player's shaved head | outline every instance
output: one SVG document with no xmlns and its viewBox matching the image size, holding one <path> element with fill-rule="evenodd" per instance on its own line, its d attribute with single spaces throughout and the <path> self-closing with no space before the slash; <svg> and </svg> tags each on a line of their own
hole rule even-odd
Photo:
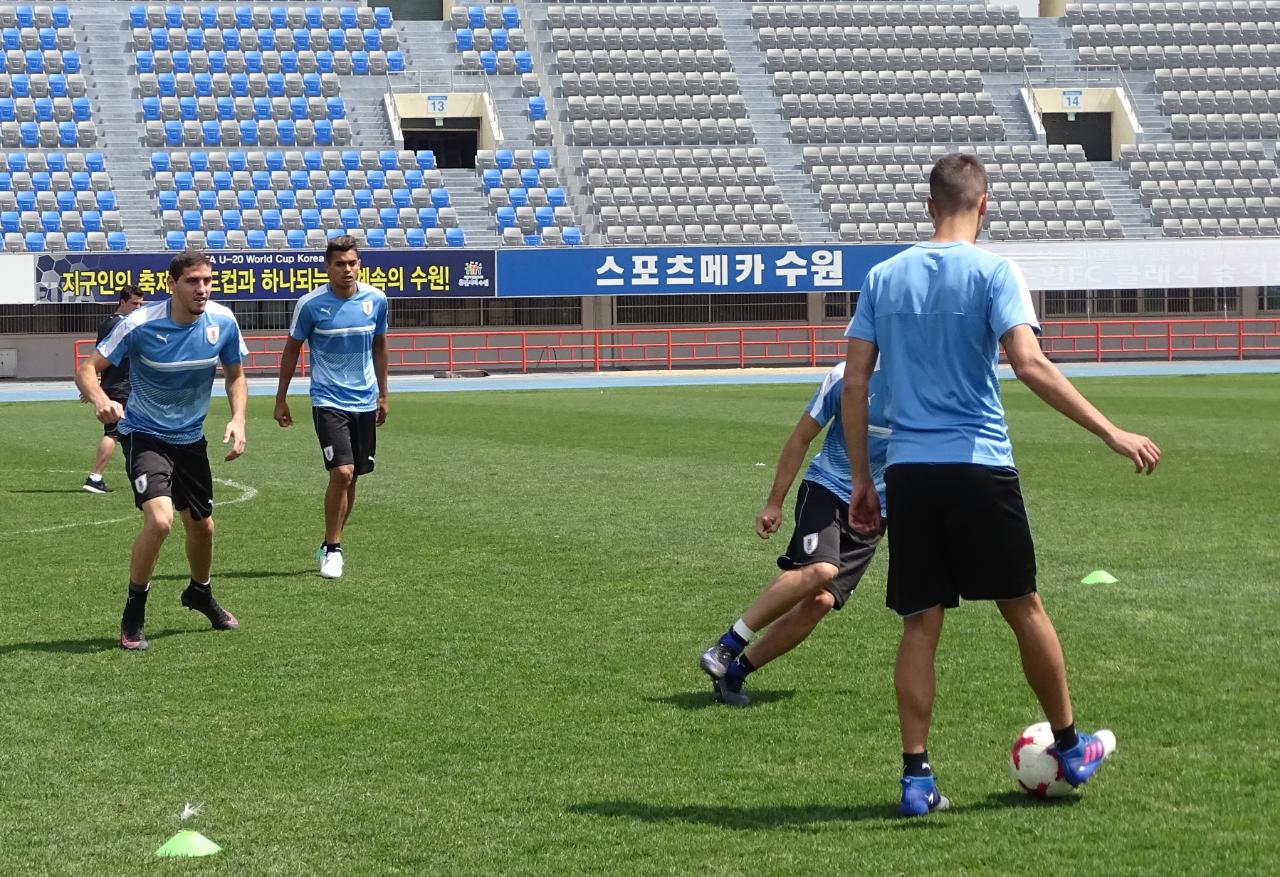
<svg viewBox="0 0 1280 877">
<path fill-rule="evenodd" d="M 930 198 L 933 205 L 935 218 L 947 217 L 977 210 L 987 190 L 987 177 L 984 165 L 972 154 L 952 153 L 941 158 L 932 169 L 929 180 Z"/>
</svg>

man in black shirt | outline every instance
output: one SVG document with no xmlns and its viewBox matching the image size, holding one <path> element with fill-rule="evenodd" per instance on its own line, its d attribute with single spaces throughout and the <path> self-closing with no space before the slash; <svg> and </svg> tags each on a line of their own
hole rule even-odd
<svg viewBox="0 0 1280 877">
<path fill-rule="evenodd" d="M 119 439 L 115 423 L 104 425 L 102 438 L 98 446 L 95 462 L 83 486 L 83 490 L 91 493 L 102 494 L 112 492 L 101 475 L 112 456 Z M 143 303 L 143 295 L 137 286 L 129 285 L 122 289 L 118 306 L 115 311 L 101 322 L 97 331 L 97 342 L 101 343 L 127 316 Z M 112 366 L 103 371 L 100 378 L 102 389 L 110 399 L 124 405 L 129 395 L 129 364 L 127 359 L 118 366 Z M 81 401 L 87 401 L 82 394 Z"/>
</svg>

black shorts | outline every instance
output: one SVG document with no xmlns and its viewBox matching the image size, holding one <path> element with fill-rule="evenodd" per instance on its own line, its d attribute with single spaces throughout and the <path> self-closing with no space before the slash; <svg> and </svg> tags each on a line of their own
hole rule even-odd
<svg viewBox="0 0 1280 877">
<path fill-rule="evenodd" d="M 848 506 L 829 490 L 817 483 L 805 479 L 797 492 L 795 515 L 795 528 L 786 552 L 776 561 L 781 569 L 790 570 L 820 562 L 830 563 L 838 568 L 838 572 L 827 588 L 835 600 L 836 610 L 843 607 L 862 578 L 874 555 L 882 536 L 865 537 L 849 529 L 847 520 Z"/>
<path fill-rule="evenodd" d="M 118 421 L 107 424 L 103 424 L 103 435 L 112 439 L 119 443 L 122 439 L 118 431 Z M 123 408 L 127 402 L 127 396 L 116 395 L 108 393 L 108 397 L 111 401 L 115 401 Z"/>
<path fill-rule="evenodd" d="M 189 510 L 192 517 L 198 519 L 211 517 L 213 510 L 213 486 L 205 438 L 191 444 L 174 444 L 144 433 L 130 433 L 119 436 L 125 452 L 126 468 L 133 489 L 136 507 L 141 508 L 146 501 L 163 496 L 171 497 L 176 511 Z"/>
<path fill-rule="evenodd" d="M 360 412 L 351 412 L 325 407 L 313 407 L 313 419 L 319 440 L 326 469 L 352 465 L 357 476 L 371 473 L 375 467 L 376 447 L 376 411 Z"/>
<path fill-rule="evenodd" d="M 1031 534 L 1016 469 L 968 464 L 907 464 L 891 465 L 886 473 L 887 504 L 893 519 L 889 534 L 890 556 L 886 604 L 903 617 L 937 606 L 953 609 L 961 600 L 1009 600 L 1036 592 L 1036 562 Z"/>
</svg>

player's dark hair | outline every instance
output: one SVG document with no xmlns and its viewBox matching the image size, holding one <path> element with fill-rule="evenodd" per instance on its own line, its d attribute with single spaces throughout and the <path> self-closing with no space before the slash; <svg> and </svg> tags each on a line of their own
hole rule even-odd
<svg viewBox="0 0 1280 877">
<path fill-rule="evenodd" d="M 333 254 L 347 252 L 356 252 L 358 257 L 358 243 L 355 237 L 348 235 L 341 235 L 329 240 L 325 252 L 325 264 L 329 263 Z"/>
<path fill-rule="evenodd" d="M 983 164 L 972 154 L 953 153 L 943 156 L 934 166 L 929 176 L 930 198 L 933 203 L 936 216 L 946 216 L 976 210 L 982 197 L 987 192 L 987 175 Z"/>
<path fill-rule="evenodd" d="M 143 298 L 144 294 L 138 286 L 134 284 L 127 284 L 120 289 L 119 296 L 119 301 L 124 302 L 136 298 Z"/>
<path fill-rule="evenodd" d="M 189 269 L 202 265 L 212 265 L 211 261 L 204 253 L 193 250 L 185 250 L 172 258 L 168 271 L 169 278 L 174 281 L 179 280 Z"/>
</svg>

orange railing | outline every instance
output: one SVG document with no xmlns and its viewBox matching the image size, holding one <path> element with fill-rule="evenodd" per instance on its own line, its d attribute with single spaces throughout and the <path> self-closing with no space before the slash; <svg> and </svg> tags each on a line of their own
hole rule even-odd
<svg viewBox="0 0 1280 877">
<path fill-rule="evenodd" d="M 755 366 L 814 366 L 832 363 L 845 355 L 844 325 L 804 326 L 789 325 L 686 328 L 568 329 L 504 331 L 396 332 L 387 334 L 391 369 L 416 372 L 480 370 L 514 372 L 573 370 L 708 368 L 743 368 Z M 1261 318 L 1088 321 L 1046 322 L 1041 345 L 1050 356 L 1061 361 L 1119 361 L 1280 357 L 1280 317 Z M 244 338 L 250 350 L 245 367 L 250 374 L 276 373 L 284 335 L 257 335 Z M 87 355 L 95 342 L 87 339 L 75 342 L 76 364 Z M 305 350 L 301 362 L 302 374 L 308 370 Z"/>
</svg>

